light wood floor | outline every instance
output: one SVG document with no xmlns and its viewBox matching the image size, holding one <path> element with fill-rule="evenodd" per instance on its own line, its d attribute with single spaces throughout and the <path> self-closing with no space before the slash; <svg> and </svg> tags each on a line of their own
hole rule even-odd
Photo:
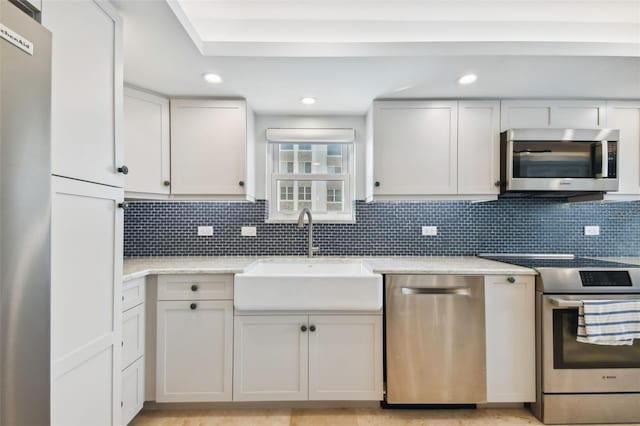
<svg viewBox="0 0 640 426">
<path fill-rule="evenodd" d="M 143 410 L 132 423 L 133 426 L 283 426 L 418 426 L 424 425 L 443 426 L 505 426 L 538 425 L 542 424 L 524 408 L 511 408 L 467 410 L 388 410 L 365 408 L 346 408 L 344 409 L 284 409 L 262 410 L 258 409 L 214 410 Z"/>
</svg>

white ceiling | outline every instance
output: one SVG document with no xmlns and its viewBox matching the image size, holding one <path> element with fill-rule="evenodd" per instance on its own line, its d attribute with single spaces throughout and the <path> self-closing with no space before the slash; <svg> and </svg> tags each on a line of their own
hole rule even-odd
<svg viewBox="0 0 640 426">
<path fill-rule="evenodd" d="M 640 45 L 629 42 L 629 14 L 622 13 L 578 14 L 583 22 L 596 19 L 603 25 L 611 22 L 626 26 L 618 35 L 615 44 L 598 44 L 588 40 L 568 43 L 508 42 L 492 43 L 434 41 L 423 44 L 419 52 L 408 46 L 396 46 L 401 56 L 374 50 L 365 57 L 358 42 L 351 57 L 343 49 L 338 56 L 318 55 L 314 57 L 299 56 L 300 49 L 305 49 L 305 43 L 296 43 L 293 55 L 289 46 L 272 46 L 264 54 L 253 47 L 251 56 L 204 56 L 165 1 L 114 0 L 124 19 L 124 46 L 125 82 L 171 96 L 216 96 L 245 97 L 256 112 L 275 114 L 363 114 L 375 98 L 505 98 L 524 97 L 619 98 L 623 99 L 640 98 Z M 196 5 L 217 4 L 221 9 L 212 17 L 218 21 L 239 16 L 249 20 L 270 16 L 269 8 L 251 9 L 275 1 L 214 0 L 207 2 L 191 2 Z M 459 86 L 455 80 L 467 71 L 477 73 L 479 81 L 469 86 Z M 201 77 L 206 71 L 220 74 L 224 81 L 219 85 L 208 84 Z M 365 3 L 368 10 L 377 3 L 389 5 L 383 0 L 350 0 L 344 4 Z M 305 96 L 315 96 L 319 102 L 312 106 L 304 106 L 298 101 Z M 295 0 L 301 4 L 318 6 L 320 0 Z M 330 43 L 321 46 L 326 53 L 334 50 Z M 223 41 L 225 50 L 237 42 Z M 202 15 L 205 22 L 215 8 Z M 296 7 L 296 13 L 307 13 L 304 8 Z M 386 39 L 382 30 L 377 36 L 381 40 Z M 262 33 L 254 31 L 251 38 L 256 38 Z M 279 1 L 291 7 L 290 0 Z M 321 0 L 336 5 L 335 0 Z M 405 91 L 393 91 L 408 86 Z M 640 43 L 640 25 L 637 37 Z M 275 55 L 279 48 L 282 56 Z"/>
<path fill-rule="evenodd" d="M 468 42 L 489 44 L 496 54 L 509 53 L 524 54 L 533 52 L 511 50 L 503 43 L 545 43 L 545 54 L 565 53 L 572 55 L 571 46 L 577 43 L 602 50 L 602 46 L 619 54 L 640 55 L 640 1 L 634 0 L 349 0 L 166 0 L 200 51 L 205 55 L 250 56 L 343 56 L 397 55 L 397 50 L 407 53 L 430 53 L 433 43 L 463 43 Z"/>
</svg>

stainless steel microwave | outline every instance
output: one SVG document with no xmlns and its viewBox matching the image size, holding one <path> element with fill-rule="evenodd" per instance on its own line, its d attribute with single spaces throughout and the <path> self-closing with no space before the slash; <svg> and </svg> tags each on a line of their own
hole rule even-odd
<svg viewBox="0 0 640 426">
<path fill-rule="evenodd" d="M 501 133 L 500 185 L 502 195 L 532 193 L 540 195 L 579 195 L 585 193 L 600 193 L 618 190 L 617 160 L 618 152 L 619 130 L 613 129 L 510 129 Z"/>
</svg>

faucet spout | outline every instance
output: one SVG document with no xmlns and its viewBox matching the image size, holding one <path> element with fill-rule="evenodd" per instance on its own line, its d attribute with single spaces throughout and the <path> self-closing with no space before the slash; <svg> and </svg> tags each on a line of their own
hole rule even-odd
<svg viewBox="0 0 640 426">
<path fill-rule="evenodd" d="M 312 214 L 309 208 L 305 208 L 300 211 L 298 221 L 298 229 L 302 229 L 304 225 L 304 219 L 305 215 L 308 216 L 308 223 L 309 221 L 308 230 L 308 254 L 307 252 L 308 257 L 312 257 L 314 253 L 319 251 L 321 249 L 318 247 L 313 247 L 313 229 Z"/>
</svg>

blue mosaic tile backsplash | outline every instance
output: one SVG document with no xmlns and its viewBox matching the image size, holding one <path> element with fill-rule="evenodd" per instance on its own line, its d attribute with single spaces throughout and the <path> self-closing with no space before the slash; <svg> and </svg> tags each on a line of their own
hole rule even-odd
<svg viewBox="0 0 640 426">
<path fill-rule="evenodd" d="M 547 199 L 501 199 L 493 202 L 480 203 L 458 202 L 356 202 L 356 224 L 314 224 L 314 244 L 321 248 L 319 255 L 364 255 L 368 256 L 415 255 L 451 256 L 472 255 L 484 252 L 501 253 L 573 253 L 577 255 L 616 256 L 640 256 L 640 202 L 616 203 L 579 203 L 569 204 Z M 306 251 L 306 230 L 298 230 L 295 224 L 266 224 L 266 202 L 261 200 L 255 203 L 229 202 L 133 202 L 125 214 L 125 236 L 124 251 L 126 257 L 155 256 L 305 255 Z M 214 226 L 214 237 L 197 237 L 197 226 Z M 438 236 L 421 237 L 422 225 L 438 226 Z M 583 236 L 584 225 L 600 225 L 600 236 Z M 257 226 L 257 237 L 241 237 L 240 226 Z"/>
</svg>

